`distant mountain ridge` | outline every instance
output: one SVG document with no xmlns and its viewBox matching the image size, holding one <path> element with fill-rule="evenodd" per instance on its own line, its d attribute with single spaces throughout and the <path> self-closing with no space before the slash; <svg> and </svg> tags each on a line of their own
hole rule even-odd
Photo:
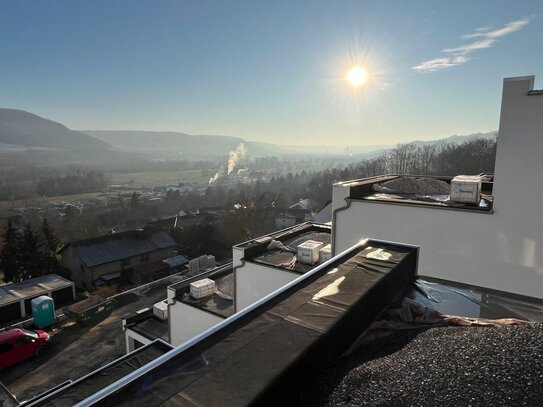
<svg viewBox="0 0 543 407">
<path fill-rule="evenodd" d="M 245 143 L 250 156 L 274 156 L 290 154 L 328 154 L 349 155 L 364 158 L 377 155 L 395 147 L 386 145 L 366 146 L 315 146 L 280 146 L 270 143 L 247 141 L 240 137 L 209 135 L 194 135 L 178 132 L 171 132 L 119 130 L 72 130 L 61 124 L 22 110 L 4 108 L 0 108 L 0 151 L 17 151 L 17 149 L 39 149 L 54 152 L 59 156 L 64 152 L 69 153 L 60 159 L 79 160 L 91 160 L 122 159 L 129 160 L 135 156 L 151 158 L 201 158 L 222 156 L 235 149 L 240 143 Z M 483 133 L 477 133 L 463 136 L 455 135 L 442 139 L 426 141 L 417 140 L 410 143 L 418 146 L 445 143 L 461 144 L 475 138 L 495 138 L 497 131 Z"/>
<path fill-rule="evenodd" d="M 61 124 L 22 110 L 4 108 L 0 108 L 0 143 L 17 146 L 49 148 L 65 150 L 76 150 L 80 149 L 103 150 L 110 148 L 109 144 L 101 140 L 80 132 L 71 130 Z"/>
<path fill-rule="evenodd" d="M 490 131 L 492 132 L 480 133 L 482 132 L 466 135 L 453 135 L 449 137 L 441 139 L 425 141 L 419 140 L 414 141 L 409 143 L 417 146 L 421 146 L 441 143 L 454 144 L 462 144 L 477 138 L 490 139 L 496 139 L 498 131 Z"/>
<path fill-rule="evenodd" d="M 82 130 L 80 131 L 111 144 L 115 148 L 126 151 L 137 152 L 153 152 L 165 154 L 169 153 L 174 156 L 197 156 L 201 157 L 225 155 L 230 151 L 235 149 L 239 144 L 244 143 L 248 149 L 249 153 L 254 156 L 275 155 L 284 153 L 281 148 L 272 144 L 247 141 L 239 137 L 231 136 L 203 135 L 191 135 L 179 132 L 140 131 L 124 130 Z"/>
</svg>

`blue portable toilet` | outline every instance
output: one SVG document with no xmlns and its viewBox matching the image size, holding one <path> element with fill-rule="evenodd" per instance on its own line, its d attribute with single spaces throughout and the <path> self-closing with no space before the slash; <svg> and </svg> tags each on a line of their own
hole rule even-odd
<svg viewBox="0 0 543 407">
<path fill-rule="evenodd" d="M 31 301 L 34 324 L 35 327 L 39 328 L 43 328 L 53 324 L 56 320 L 54 302 L 52 298 L 45 295 L 35 298 Z"/>
</svg>

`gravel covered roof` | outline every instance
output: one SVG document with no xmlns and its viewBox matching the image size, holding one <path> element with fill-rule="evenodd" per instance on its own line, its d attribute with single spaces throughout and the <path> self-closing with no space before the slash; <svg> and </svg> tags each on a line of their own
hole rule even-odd
<svg viewBox="0 0 543 407">
<path fill-rule="evenodd" d="M 543 322 L 534 325 L 497 327 L 447 327 L 422 330 L 392 331 L 390 336 L 377 339 L 360 348 L 353 354 L 341 358 L 312 377 L 306 377 L 283 402 L 289 405 L 376 406 L 540 406 L 543 395 Z"/>
</svg>

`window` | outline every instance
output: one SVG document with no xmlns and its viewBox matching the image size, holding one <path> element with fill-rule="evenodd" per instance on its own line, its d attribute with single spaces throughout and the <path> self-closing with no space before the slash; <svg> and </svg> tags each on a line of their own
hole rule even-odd
<svg viewBox="0 0 543 407">
<path fill-rule="evenodd" d="M 27 335 L 20 337 L 16 339 L 16 345 L 20 346 L 23 345 L 30 343 L 34 340 L 29 336 L 25 336 Z"/>
<path fill-rule="evenodd" d="M 149 255 L 147 252 L 146 254 L 142 254 L 140 258 L 140 262 L 144 264 L 147 264 L 149 261 Z"/>
<path fill-rule="evenodd" d="M 13 347 L 12 343 L 10 342 L 7 342 L 0 344 L 0 353 L 2 353 L 10 351 Z"/>
<path fill-rule="evenodd" d="M 85 271 L 84 265 L 81 263 L 80 265 L 80 269 L 81 273 L 84 273 Z"/>
<path fill-rule="evenodd" d="M 23 329 L 23 330 L 26 335 L 31 337 L 35 339 L 38 339 L 39 336 L 38 335 L 36 332 L 29 330 Z"/>
<path fill-rule="evenodd" d="M 129 266 L 130 264 L 130 258 L 126 258 L 122 260 L 121 261 L 121 267 Z"/>
</svg>

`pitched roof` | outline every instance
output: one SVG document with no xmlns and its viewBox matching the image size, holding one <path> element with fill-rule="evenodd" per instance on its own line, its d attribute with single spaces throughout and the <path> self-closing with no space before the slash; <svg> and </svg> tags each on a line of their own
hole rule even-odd
<svg viewBox="0 0 543 407">
<path fill-rule="evenodd" d="M 315 216 L 314 218 L 314 222 L 321 223 L 327 223 L 332 221 L 332 202 L 330 202 L 322 208 Z"/>
<path fill-rule="evenodd" d="M 73 247 L 87 267 L 91 267 L 151 252 L 157 250 L 175 246 L 176 242 L 169 234 L 163 231 L 138 230 L 134 230 L 101 237 L 74 242 L 70 244 Z"/>
<path fill-rule="evenodd" d="M 309 210 L 313 209 L 316 205 L 315 201 L 311 199 L 300 199 L 298 202 L 290 206 L 289 209 L 298 209 Z"/>
</svg>

